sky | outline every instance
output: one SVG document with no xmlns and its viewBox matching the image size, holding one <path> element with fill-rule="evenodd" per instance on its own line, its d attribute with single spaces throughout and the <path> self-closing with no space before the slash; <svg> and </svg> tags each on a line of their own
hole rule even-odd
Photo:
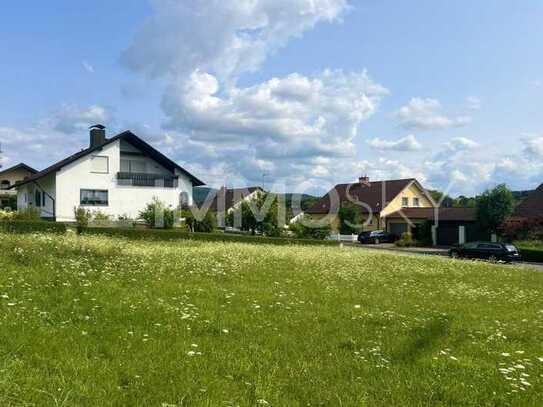
<svg viewBox="0 0 543 407">
<path fill-rule="evenodd" d="M 502 182 L 516 190 L 536 188 L 543 180 L 543 2 L 503 0 L 438 2 L 430 0 L 408 2 L 388 0 L 142 0 L 77 2 L 60 0 L 49 2 L 9 2 L 3 5 L 0 29 L 0 122 L 1 164 L 6 167 L 23 161 L 39 170 L 88 146 L 88 125 L 99 123 L 106 125 L 109 137 L 128 128 L 213 187 L 257 185 L 294 192 L 323 193 L 335 184 L 355 181 L 362 174 L 374 180 L 416 177 L 425 187 L 443 190 L 452 195 L 473 195 Z"/>
</svg>

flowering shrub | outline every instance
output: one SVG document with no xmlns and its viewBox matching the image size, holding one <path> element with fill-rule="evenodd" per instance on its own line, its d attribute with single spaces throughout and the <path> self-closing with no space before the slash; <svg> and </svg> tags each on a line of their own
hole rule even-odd
<svg viewBox="0 0 543 407">
<path fill-rule="evenodd" d="M 23 208 L 16 211 L 12 219 L 17 220 L 34 221 L 38 221 L 41 219 L 40 214 L 40 210 L 36 208 L 32 207 L 27 207 L 29 208 Z"/>
<path fill-rule="evenodd" d="M 198 221 L 189 208 L 181 210 L 181 217 L 185 220 L 185 224 L 191 232 L 197 232 L 208 233 L 212 232 L 217 227 L 216 215 L 213 211 L 209 210 L 205 213 L 204 218 Z"/>
<path fill-rule="evenodd" d="M 144 239 L 145 240 L 161 240 L 165 241 L 172 240 L 190 240 L 216 242 L 234 242 L 259 244 L 292 245 L 298 244 L 303 245 L 325 245 L 338 246 L 337 242 L 333 241 L 323 241 L 308 239 L 298 239 L 256 236 L 248 235 L 239 235 L 220 233 L 208 233 L 190 232 L 186 230 L 177 230 L 149 229 L 143 230 L 119 228 L 97 228 L 89 227 L 84 230 L 84 234 L 93 235 L 120 236 L 136 240 Z"/>
<path fill-rule="evenodd" d="M 84 209 L 86 208 L 78 207 L 74 207 L 74 216 L 76 221 L 77 227 L 77 232 L 80 234 L 84 228 L 88 226 L 89 222 L 92 217 L 92 215 L 89 210 Z"/>
<path fill-rule="evenodd" d="M 504 224 L 501 228 L 501 233 L 511 240 L 543 240 L 543 218 L 525 218 L 511 219 L 504 223 Z"/>
<path fill-rule="evenodd" d="M 145 221 L 148 225 L 154 228 L 165 229 L 169 229 L 173 228 L 174 224 L 175 216 L 174 210 L 165 206 L 165 204 L 156 198 L 153 198 L 152 202 L 148 203 L 143 211 L 140 212 L 139 217 Z"/>
<path fill-rule="evenodd" d="M 0 231 L 11 233 L 25 233 L 42 232 L 62 234 L 66 233 L 66 226 L 61 223 L 47 221 L 17 220 L 8 220 L 0 222 Z"/>
<path fill-rule="evenodd" d="M 16 212 L 3 210 L 0 209 L 0 221 L 7 220 L 12 220 L 14 217 Z"/>
<path fill-rule="evenodd" d="M 411 234 L 411 233 L 406 232 L 402 234 L 400 239 L 395 242 L 396 247 L 413 247 L 420 246 L 420 242 L 416 240 L 414 240 Z"/>
<path fill-rule="evenodd" d="M 296 238 L 301 239 L 310 239 L 323 240 L 329 237 L 332 229 L 328 225 L 324 226 L 316 227 L 307 226 L 300 222 L 296 222 L 289 225 L 288 229 Z"/>
</svg>

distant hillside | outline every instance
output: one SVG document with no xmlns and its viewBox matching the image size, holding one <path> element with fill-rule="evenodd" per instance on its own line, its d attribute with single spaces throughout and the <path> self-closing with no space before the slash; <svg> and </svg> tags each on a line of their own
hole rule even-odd
<svg viewBox="0 0 543 407">
<path fill-rule="evenodd" d="M 526 198 L 529 194 L 533 192 L 533 190 L 527 190 L 525 191 L 512 191 L 512 193 L 516 201 L 519 202 Z"/>
<path fill-rule="evenodd" d="M 306 194 L 301 194 L 301 209 L 305 211 L 306 210 L 316 203 L 320 198 L 318 197 Z M 295 194 L 290 193 L 286 193 L 285 196 L 286 205 L 289 209 L 291 207 L 292 199 Z"/>
<path fill-rule="evenodd" d="M 193 198 L 196 205 L 201 206 L 210 192 L 215 193 L 217 192 L 217 190 L 209 187 L 194 187 L 193 190 Z M 306 210 L 316 202 L 319 198 L 311 195 L 305 194 L 301 194 L 301 209 Z M 285 198 L 286 202 L 289 209 L 291 207 L 292 199 L 295 194 L 291 193 L 286 193 Z"/>
<path fill-rule="evenodd" d="M 218 190 L 213 188 L 207 187 L 196 187 L 194 188 L 193 189 L 193 198 L 194 202 L 197 206 L 201 206 L 210 192 L 212 190 L 215 194 Z"/>
</svg>

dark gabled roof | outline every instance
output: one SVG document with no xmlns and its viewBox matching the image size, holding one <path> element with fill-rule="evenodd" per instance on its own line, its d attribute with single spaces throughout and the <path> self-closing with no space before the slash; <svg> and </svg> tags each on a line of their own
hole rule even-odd
<svg viewBox="0 0 543 407">
<path fill-rule="evenodd" d="M 366 182 L 360 182 L 348 184 L 338 184 L 310 208 L 305 212 L 309 214 L 325 214 L 330 213 L 330 208 L 334 202 L 339 202 L 340 205 L 358 200 L 368 206 L 364 206 L 356 205 L 364 213 L 368 213 L 370 208 L 372 212 L 379 212 L 403 190 L 409 185 L 417 180 L 413 178 L 406 179 Z"/>
<path fill-rule="evenodd" d="M 27 171 L 32 174 L 35 174 L 39 172 L 33 168 L 29 166 L 24 163 L 20 163 L 18 164 L 3 170 L 0 170 L 0 175 L 1 175 L 8 172 L 20 169 L 23 169 Z"/>
<path fill-rule="evenodd" d="M 125 131 L 107 140 L 102 144 L 82 150 L 50 166 L 19 183 L 15 184 L 12 188 L 20 186 L 37 180 L 59 170 L 69 164 L 89 154 L 100 150 L 107 145 L 118 140 L 122 140 L 126 141 L 142 151 L 151 158 L 172 172 L 177 169 L 189 177 L 192 181 L 194 186 L 206 185 L 204 183 L 164 155 L 130 131 Z"/>
<path fill-rule="evenodd" d="M 543 183 L 538 188 L 529 194 L 515 209 L 512 216 L 514 218 L 543 218 Z"/>
<path fill-rule="evenodd" d="M 476 221 L 476 208 L 458 207 L 452 207 L 450 208 L 438 208 L 438 220 L 441 221 L 470 221 L 468 222 Z M 435 209 L 430 207 L 418 208 L 410 207 L 408 208 L 404 208 L 391 214 L 387 215 L 387 219 L 413 219 L 411 220 L 419 219 L 434 220 L 435 214 Z"/>
<path fill-rule="evenodd" d="M 228 210 L 238 203 L 246 197 L 250 195 L 256 191 L 263 191 L 262 187 L 256 186 L 241 188 L 233 188 L 227 189 L 223 187 L 215 194 L 211 207 L 212 210 L 217 211 L 218 209 L 218 201 L 224 199 L 224 209 Z"/>
</svg>

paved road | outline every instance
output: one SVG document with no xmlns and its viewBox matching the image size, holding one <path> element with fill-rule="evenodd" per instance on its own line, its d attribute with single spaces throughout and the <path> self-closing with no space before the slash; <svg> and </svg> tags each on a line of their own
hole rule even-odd
<svg viewBox="0 0 543 407">
<path fill-rule="evenodd" d="M 369 245 L 363 245 L 356 243 L 343 243 L 347 246 L 354 247 L 365 250 L 385 251 L 399 253 L 397 254 L 418 255 L 422 255 L 429 256 L 427 255 L 448 256 L 448 249 L 444 248 L 399 248 L 391 244 Z M 543 271 L 543 263 L 523 262 L 518 262 L 513 265 L 534 269 L 539 271 Z M 498 263 L 505 267 L 512 267 L 512 264 Z M 461 260 L 464 261 L 471 261 L 469 260 Z"/>
</svg>

